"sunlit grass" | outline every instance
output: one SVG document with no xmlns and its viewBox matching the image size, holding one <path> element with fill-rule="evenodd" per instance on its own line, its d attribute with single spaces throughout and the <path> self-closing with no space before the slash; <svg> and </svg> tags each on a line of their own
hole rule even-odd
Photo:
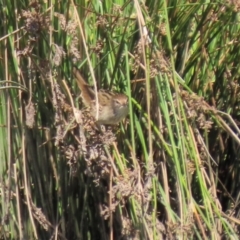
<svg viewBox="0 0 240 240">
<path fill-rule="evenodd" d="M 6 1 L 0 13 L 4 20 L 0 25 L 0 62 L 0 110 L 1 204 L 1 238 L 6 239 L 58 239 L 169 239 L 173 238 L 200 239 L 238 238 L 239 160 L 239 60 L 239 17 L 237 5 L 206 2 L 196 3 L 169 1 L 158 2 L 148 1 L 145 5 L 137 1 L 79 1 L 60 3 L 39 1 L 35 3 Z M 92 121 L 85 111 L 79 97 L 80 92 L 72 75 L 72 67 L 77 65 L 88 82 L 98 88 L 122 92 L 129 96 L 129 116 L 119 125 L 101 132 L 95 128 Z"/>
</svg>

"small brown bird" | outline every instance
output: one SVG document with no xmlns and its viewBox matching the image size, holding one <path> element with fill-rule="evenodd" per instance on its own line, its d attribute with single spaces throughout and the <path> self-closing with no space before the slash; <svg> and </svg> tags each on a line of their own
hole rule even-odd
<svg viewBox="0 0 240 240">
<path fill-rule="evenodd" d="M 98 91 L 98 107 L 95 100 L 95 92 L 90 85 L 87 84 L 80 73 L 79 70 L 74 67 L 73 72 L 76 78 L 79 87 L 81 91 L 81 96 L 86 107 L 90 107 L 92 116 L 96 118 L 96 112 L 98 108 L 98 117 L 96 120 L 98 124 L 104 124 L 109 125 L 116 124 L 126 117 L 129 111 L 128 102 L 128 97 L 124 94 L 119 93 L 115 93 L 111 91 L 101 90 Z"/>
</svg>

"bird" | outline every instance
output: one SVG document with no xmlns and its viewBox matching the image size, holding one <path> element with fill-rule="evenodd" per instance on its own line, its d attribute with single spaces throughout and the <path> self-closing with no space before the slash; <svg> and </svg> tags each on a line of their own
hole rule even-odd
<svg viewBox="0 0 240 240">
<path fill-rule="evenodd" d="M 80 72 L 76 67 L 73 67 L 73 73 L 76 79 L 78 86 L 81 91 L 81 95 L 83 102 L 85 106 L 90 108 L 90 113 L 95 119 L 98 124 L 103 125 L 113 125 L 118 123 L 124 119 L 127 115 L 129 111 L 128 97 L 122 93 L 117 93 L 112 91 L 108 91 L 103 89 L 98 90 L 97 94 L 98 98 L 98 105 L 96 99 L 96 93 L 89 84 L 87 84 Z M 99 117 L 96 119 L 97 115 Z M 98 115 L 97 113 L 98 110 Z"/>
</svg>

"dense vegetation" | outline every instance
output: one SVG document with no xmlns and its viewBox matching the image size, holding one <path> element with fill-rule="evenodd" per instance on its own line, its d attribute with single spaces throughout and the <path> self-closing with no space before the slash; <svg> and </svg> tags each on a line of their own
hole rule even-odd
<svg viewBox="0 0 240 240">
<path fill-rule="evenodd" d="M 1 222 L 0 239 L 214 239 L 239 239 L 240 159 L 240 131 L 239 127 L 240 71 L 238 66 L 240 57 L 239 1 L 130 1 L 32 1 L 0 0 L 0 116 L 0 216 Z M 130 114 L 121 124 L 100 130 L 81 102 L 80 93 L 72 74 L 72 69 L 76 64 L 88 82 L 103 88 L 126 93 L 129 97 Z"/>
</svg>

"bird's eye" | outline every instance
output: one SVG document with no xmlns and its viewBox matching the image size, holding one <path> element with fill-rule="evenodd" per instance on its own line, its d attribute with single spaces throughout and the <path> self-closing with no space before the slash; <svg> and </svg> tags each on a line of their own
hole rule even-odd
<svg viewBox="0 0 240 240">
<path fill-rule="evenodd" d="M 121 102 L 117 99 L 115 99 L 115 104 L 117 105 L 121 105 Z"/>
</svg>

